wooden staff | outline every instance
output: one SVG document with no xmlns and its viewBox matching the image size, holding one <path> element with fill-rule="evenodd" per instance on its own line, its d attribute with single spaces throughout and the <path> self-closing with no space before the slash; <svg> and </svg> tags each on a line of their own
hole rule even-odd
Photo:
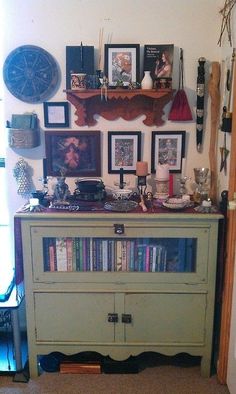
<svg viewBox="0 0 236 394">
<path fill-rule="evenodd" d="M 197 116 L 196 123 L 196 139 L 197 151 L 200 152 L 202 148 L 203 136 L 204 111 L 204 104 L 205 82 L 205 74 L 204 65 L 206 61 L 205 57 L 200 57 L 198 61 L 199 65 L 198 67 L 197 84 L 197 101 L 196 118 Z"/>
<path fill-rule="evenodd" d="M 215 203 L 217 199 L 217 151 L 218 129 L 220 109 L 220 91 L 219 87 L 220 81 L 220 66 L 219 62 L 212 62 L 212 69 L 208 86 L 208 91 L 211 98 L 211 130 L 209 152 L 209 160 L 210 162 L 211 180 L 209 196 Z"/>
</svg>

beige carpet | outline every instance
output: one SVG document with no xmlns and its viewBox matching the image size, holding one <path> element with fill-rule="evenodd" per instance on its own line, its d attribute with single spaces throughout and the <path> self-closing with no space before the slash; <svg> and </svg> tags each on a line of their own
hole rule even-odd
<svg viewBox="0 0 236 394">
<path fill-rule="evenodd" d="M 27 383 L 14 383 L 11 376 L 0 376 L 0 394 L 49 394 L 53 393 L 64 394 L 157 394 L 229 394 L 227 387 L 219 384 L 215 375 L 208 379 L 200 377 L 200 367 L 196 366 L 187 368 L 169 365 L 164 365 L 147 368 L 137 374 L 110 374 L 88 375 L 49 373 L 44 373 L 38 378 L 31 380 Z"/>
</svg>

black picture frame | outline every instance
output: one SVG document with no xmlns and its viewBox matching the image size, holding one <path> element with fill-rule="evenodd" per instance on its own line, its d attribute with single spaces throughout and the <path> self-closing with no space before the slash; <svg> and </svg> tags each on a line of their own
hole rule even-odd
<svg viewBox="0 0 236 394">
<path fill-rule="evenodd" d="M 64 128 L 69 127 L 69 103 L 67 102 L 45 102 L 43 103 L 44 115 L 44 126 L 47 128 Z"/>
<path fill-rule="evenodd" d="M 112 174 L 117 174 L 120 172 L 120 168 L 123 168 L 124 173 L 131 174 L 135 174 L 136 170 L 136 162 L 141 160 L 141 131 L 108 131 L 108 173 Z"/>
<path fill-rule="evenodd" d="M 156 168 L 158 163 L 168 163 L 170 173 L 181 173 L 182 169 L 182 158 L 185 157 L 185 147 L 186 131 L 160 131 L 162 132 L 152 131 L 151 152 L 151 172 L 154 173 L 156 172 Z"/>
<path fill-rule="evenodd" d="M 119 85 L 127 86 L 131 83 L 138 83 L 140 80 L 140 44 L 105 44 L 104 49 L 105 56 L 104 69 L 105 75 L 108 79 L 109 86 L 121 86 Z"/>
<path fill-rule="evenodd" d="M 101 154 L 100 131 L 96 130 L 90 131 L 75 131 L 71 130 L 70 132 L 58 131 L 45 131 L 45 139 L 47 171 L 47 176 L 61 176 L 63 170 L 66 177 L 92 177 L 101 176 Z"/>
</svg>

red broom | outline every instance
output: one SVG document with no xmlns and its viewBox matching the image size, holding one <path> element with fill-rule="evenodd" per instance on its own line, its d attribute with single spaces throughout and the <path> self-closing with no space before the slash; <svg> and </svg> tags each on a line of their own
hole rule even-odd
<svg viewBox="0 0 236 394">
<path fill-rule="evenodd" d="M 174 121 L 189 121 L 193 120 L 192 115 L 186 94 L 183 87 L 183 50 L 184 49 L 180 48 L 180 53 L 179 74 L 179 88 L 173 100 L 168 119 Z"/>
</svg>

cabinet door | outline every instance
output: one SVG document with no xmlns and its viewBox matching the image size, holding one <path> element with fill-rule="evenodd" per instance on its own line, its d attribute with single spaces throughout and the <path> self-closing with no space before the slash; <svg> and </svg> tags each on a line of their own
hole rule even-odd
<svg viewBox="0 0 236 394">
<path fill-rule="evenodd" d="M 36 341 L 70 342 L 73 341 L 76 343 L 87 342 L 114 342 L 114 324 L 107 321 L 108 313 L 114 312 L 114 295 L 105 293 L 103 294 L 91 293 L 64 293 L 62 291 L 59 293 L 34 293 L 36 334 Z"/>
<path fill-rule="evenodd" d="M 156 343 L 166 345 L 170 344 L 175 345 L 204 344 L 204 332 L 206 308 L 206 294 L 186 293 L 180 293 L 140 294 L 126 294 L 125 299 L 125 313 L 132 316 L 132 324 L 125 324 L 125 342 L 131 342 Z"/>
<path fill-rule="evenodd" d="M 52 226 L 44 227 L 36 226 L 31 229 L 33 276 L 35 282 L 79 282 L 112 283 L 116 282 L 143 283 L 159 282 L 166 283 L 206 283 L 208 273 L 207 269 L 209 256 L 208 252 L 210 231 L 208 227 L 195 228 L 191 227 L 160 227 L 155 226 L 151 227 L 146 226 L 141 227 L 128 222 L 125 226 L 125 233 L 121 235 L 114 235 L 114 229 L 112 223 L 107 223 L 107 227 L 98 226 L 92 229 L 86 226 L 71 228 L 67 226 L 56 227 Z M 54 255 L 51 259 L 51 249 Z"/>
</svg>

